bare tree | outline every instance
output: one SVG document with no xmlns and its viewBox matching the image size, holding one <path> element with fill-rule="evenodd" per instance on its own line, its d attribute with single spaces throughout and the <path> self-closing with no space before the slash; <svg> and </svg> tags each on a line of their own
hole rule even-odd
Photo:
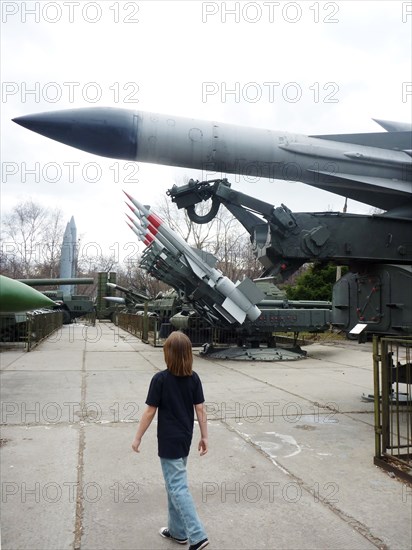
<svg viewBox="0 0 412 550">
<path fill-rule="evenodd" d="M 163 292 L 169 289 L 167 285 L 161 281 L 157 280 L 140 267 L 139 263 L 135 261 L 129 261 L 118 265 L 116 273 L 117 275 L 116 279 L 118 284 L 126 288 L 131 288 L 152 298 L 154 298 L 159 292 Z"/>
<path fill-rule="evenodd" d="M 36 203 L 31 198 L 16 205 L 9 214 L 4 216 L 1 239 L 2 243 L 2 270 L 14 277 L 55 276 L 60 253 L 60 245 L 63 233 L 62 214 L 58 209 L 50 210 Z"/>
<path fill-rule="evenodd" d="M 64 231 L 63 212 L 59 209 L 54 209 L 48 212 L 48 222 L 45 227 L 43 233 L 43 237 L 42 256 L 44 264 L 44 271 L 47 272 L 47 277 L 54 278 L 59 277 L 60 271 L 60 259 L 62 243 Z"/>
<path fill-rule="evenodd" d="M 109 272 L 117 270 L 117 263 L 113 255 L 102 255 L 104 254 L 89 255 L 89 251 L 87 249 L 87 254 L 80 255 L 78 258 L 78 270 L 79 276 L 86 277 L 92 276 L 96 273 L 101 272 Z M 81 246 L 79 243 L 79 249 Z"/>
</svg>

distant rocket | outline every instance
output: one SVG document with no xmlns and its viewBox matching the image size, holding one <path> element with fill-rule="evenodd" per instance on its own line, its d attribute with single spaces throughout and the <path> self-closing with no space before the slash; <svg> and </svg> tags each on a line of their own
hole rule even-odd
<svg viewBox="0 0 412 550">
<path fill-rule="evenodd" d="M 60 265 L 60 278 L 68 279 L 76 277 L 77 267 L 77 230 L 73 215 L 67 224 L 62 243 Z M 73 295 L 75 289 L 74 285 L 60 285 L 60 290 L 62 290 L 64 294 Z"/>
<path fill-rule="evenodd" d="M 196 251 L 187 244 L 182 237 L 171 229 L 150 209 L 126 193 L 129 199 L 135 207 L 133 211 L 140 223 L 133 221 L 132 229 L 139 238 L 149 247 L 145 253 L 153 259 L 152 268 L 162 274 L 164 278 L 171 280 L 174 276 L 180 279 L 182 275 L 176 267 L 168 276 L 167 272 L 174 264 L 179 263 L 185 271 L 189 271 L 191 275 L 198 282 L 191 286 L 199 287 L 198 292 L 199 299 L 205 293 L 209 299 L 214 300 L 212 307 L 229 324 L 237 323 L 242 324 L 247 318 L 253 322 L 262 314 L 256 304 L 265 297 L 252 281 L 246 279 L 235 284 L 214 267 L 215 259 L 212 255 Z M 181 280 L 185 280 L 185 274 Z"/>
</svg>

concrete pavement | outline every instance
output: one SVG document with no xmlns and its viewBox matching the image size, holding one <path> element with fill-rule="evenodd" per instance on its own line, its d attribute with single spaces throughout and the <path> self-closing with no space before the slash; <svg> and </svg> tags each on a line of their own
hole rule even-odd
<svg viewBox="0 0 412 550">
<path fill-rule="evenodd" d="M 377 548 L 410 549 L 412 544 L 412 488 L 373 465 L 374 443 L 373 404 L 361 401 L 361 393 L 373 393 L 371 346 L 347 342 L 306 346 L 308 357 L 302 361 L 269 363 L 218 361 L 195 357 L 194 368 L 202 379 L 208 409 L 210 452 L 202 458 L 196 452 L 198 431 L 196 426 L 188 470 L 191 489 L 209 537 L 211 549 L 358 549 Z M 155 424 L 146 433 L 139 455 L 130 449 L 152 375 L 164 366 L 162 349 L 150 347 L 110 323 L 98 323 L 95 328 L 78 325 L 66 326 L 32 352 L 10 351 L 1 352 L 2 442 L 1 454 L 2 512 L 2 548 L 6 550 L 81 549 L 172 549 L 177 545 L 158 536 L 158 529 L 167 524 L 167 503 L 157 451 Z"/>
</svg>

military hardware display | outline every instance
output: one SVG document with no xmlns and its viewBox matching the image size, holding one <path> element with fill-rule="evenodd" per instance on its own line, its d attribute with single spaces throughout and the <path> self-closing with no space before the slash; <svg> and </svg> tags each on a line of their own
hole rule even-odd
<svg viewBox="0 0 412 550">
<path fill-rule="evenodd" d="M 221 204 L 225 206 L 249 232 L 254 253 L 265 268 L 264 275 L 277 277 L 280 281 L 285 280 L 305 262 L 314 261 L 332 261 L 339 265 L 348 265 L 351 270 L 334 285 L 331 320 L 333 325 L 348 332 L 358 323 L 366 324 L 366 332 L 406 335 L 412 333 L 412 252 L 411 239 L 412 219 L 385 214 L 367 216 L 334 212 L 310 213 L 293 213 L 284 205 L 277 207 L 231 189 L 228 180 L 214 180 L 207 182 L 192 182 L 187 185 L 170 189 L 168 193 L 179 208 L 186 208 L 189 218 L 196 223 L 206 223 L 216 215 Z M 195 211 L 195 204 L 210 199 L 212 203 L 209 213 L 200 217 Z"/>
<path fill-rule="evenodd" d="M 157 278 L 164 280 L 168 279 L 170 286 L 176 287 L 176 283 L 172 284 L 172 278 L 180 281 L 180 286 L 185 288 L 193 281 L 190 290 L 186 288 L 184 294 L 190 296 L 190 300 L 213 324 L 224 324 L 243 323 L 246 318 L 254 322 L 261 314 L 255 303 L 262 301 L 264 294 L 248 279 L 235 284 L 215 268 L 217 259 L 210 254 L 191 248 L 177 233 L 172 230 L 152 211 L 127 194 L 135 208 L 131 208 L 135 215 L 135 219 L 130 227 L 146 245 L 150 245 L 142 256 L 141 265 Z"/>
<path fill-rule="evenodd" d="M 112 108 L 86 108 L 27 115 L 13 119 L 16 123 L 50 138 L 91 153 L 107 157 L 196 169 L 221 174 L 236 174 L 300 182 L 382 209 L 386 213 L 368 216 L 325 212 L 317 213 L 292 213 L 285 205 L 275 206 L 231 190 L 227 182 L 219 181 L 208 187 L 203 182 L 173 195 L 180 207 L 189 208 L 193 221 L 202 222 L 195 214 L 192 206 L 207 196 L 213 200 L 208 220 L 212 219 L 219 205 L 223 203 L 250 233 L 255 252 L 264 267 L 264 272 L 285 279 L 306 261 L 330 261 L 349 266 L 350 272 L 334 286 L 332 320 L 335 325 L 348 332 L 359 322 L 364 323 L 367 332 L 405 335 L 412 333 L 412 131 L 412 124 L 374 119 L 385 131 L 372 133 L 317 135 L 310 136 L 158 114 Z M 220 320 L 229 315 L 237 321 L 248 311 L 257 311 L 249 308 L 222 307 L 223 303 L 212 298 L 214 313 L 220 307 Z M 159 266 L 155 266 L 154 246 L 145 258 L 149 267 L 166 278 L 168 269 L 162 264 L 159 250 Z"/>
<path fill-rule="evenodd" d="M 42 294 L 54 300 L 54 306 L 58 305 L 63 313 L 63 324 L 69 324 L 75 319 L 83 316 L 94 311 L 94 303 L 92 299 L 86 296 L 73 294 L 67 294 L 66 289 L 70 289 L 70 292 L 74 292 L 75 285 L 90 285 L 94 283 L 93 277 L 79 278 L 71 278 L 33 279 L 20 279 L 21 282 L 30 287 L 55 286 L 61 287 L 55 290 L 44 290 Z"/>
<path fill-rule="evenodd" d="M 133 206 L 129 205 L 135 218 L 128 216 L 132 223 L 128 225 L 146 246 L 141 259 L 140 266 L 153 276 L 176 289 L 184 310 L 166 321 L 174 327 L 195 333 L 194 327 L 202 331 L 205 321 L 211 326 L 223 329 L 232 329 L 236 342 L 241 345 L 250 345 L 257 348 L 262 342 L 273 347 L 276 342 L 274 332 L 298 332 L 303 330 L 315 332 L 325 331 L 329 327 L 330 313 L 330 304 L 326 302 L 289 302 L 285 299 L 273 299 L 267 294 L 270 283 L 265 279 L 255 283 L 248 279 L 235 283 L 231 281 L 215 268 L 217 259 L 209 253 L 192 248 L 174 231 L 169 227 L 148 207 L 144 206 L 131 196 L 127 195 Z M 228 331 L 223 338 L 229 344 Z"/>
<path fill-rule="evenodd" d="M 100 272 L 99 275 L 99 290 L 97 302 L 101 306 L 97 308 L 97 316 L 100 320 L 104 319 L 108 319 L 116 324 L 117 314 L 121 312 L 135 313 L 139 311 L 143 311 L 145 303 L 151 298 L 133 288 L 126 288 L 113 282 L 107 281 L 107 273 Z M 118 291 L 123 296 L 114 296 L 113 292 Z M 116 279 L 116 273 L 112 272 L 108 275 Z M 106 296 L 104 290 L 104 284 L 105 282 Z M 105 302 L 104 306 L 101 304 Z"/>
<path fill-rule="evenodd" d="M 1 282 L 6 295 L 2 297 L 3 304 L 13 303 L 18 307 L 17 294 L 21 300 L 25 300 L 30 296 L 38 297 L 32 301 L 35 305 L 26 309 L 26 311 L 43 307 L 48 304 L 60 309 L 63 314 L 63 323 L 68 324 L 78 317 L 85 315 L 94 311 L 94 303 L 89 297 L 75 294 L 75 285 L 94 284 L 93 278 L 76 278 L 77 268 L 77 230 L 73 215 L 66 226 L 61 247 L 60 266 L 60 278 L 28 278 L 10 282 Z M 59 288 L 40 292 L 29 287 L 44 287 L 46 286 L 54 286 Z M 3 315 L 2 322 L 2 327 L 7 329 L 7 321 Z M 11 326 L 15 324 L 14 317 L 9 317 Z M 7 313 L 17 314 L 22 312 L 13 310 Z M 16 288 L 17 295 L 11 289 Z M 25 317 L 20 315 L 20 322 Z M 23 283 L 23 287 L 16 286 Z"/>
</svg>

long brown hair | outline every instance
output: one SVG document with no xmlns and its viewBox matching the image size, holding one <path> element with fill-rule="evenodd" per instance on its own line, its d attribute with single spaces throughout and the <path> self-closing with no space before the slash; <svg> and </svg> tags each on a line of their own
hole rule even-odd
<svg viewBox="0 0 412 550">
<path fill-rule="evenodd" d="M 193 362 L 192 349 L 192 345 L 190 340 L 183 332 L 177 331 L 173 331 L 166 340 L 163 347 L 165 361 L 168 369 L 171 373 L 177 376 L 188 376 L 192 375 L 192 366 Z"/>
</svg>

